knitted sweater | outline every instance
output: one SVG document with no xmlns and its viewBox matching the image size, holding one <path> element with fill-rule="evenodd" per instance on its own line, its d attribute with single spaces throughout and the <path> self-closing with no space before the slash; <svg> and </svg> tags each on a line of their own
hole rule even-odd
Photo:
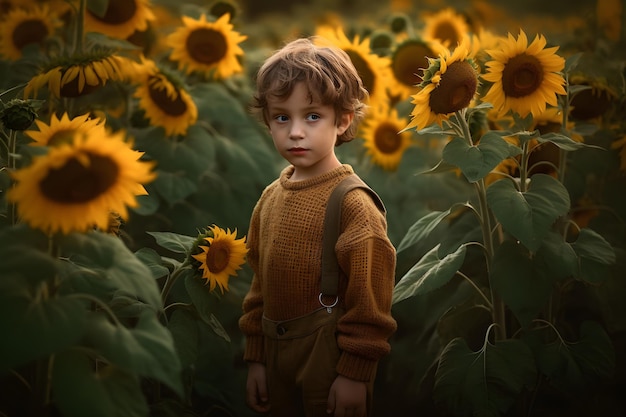
<svg viewBox="0 0 626 417">
<path fill-rule="evenodd" d="M 289 181 L 294 167 L 286 167 L 277 179 L 264 190 L 253 212 L 247 237 L 248 254 L 247 259 L 254 273 L 251 287 L 243 302 L 243 313 L 238 324 L 247 338 L 244 356 L 245 361 L 265 362 L 262 323 L 263 315 L 272 320 L 285 320 L 303 316 L 321 307 L 319 302 L 324 214 L 331 191 L 342 179 L 354 172 L 350 165 L 344 165 L 314 178 L 301 181 Z M 368 193 L 360 188 L 348 192 L 343 201 L 340 234 L 335 248 L 342 275 L 339 285 L 339 304 L 346 312 L 338 321 L 338 344 L 342 353 L 336 368 L 338 373 L 352 379 L 366 381 L 373 379 L 379 359 L 390 351 L 389 338 L 396 329 L 396 323 L 391 314 L 391 303 L 395 272 L 395 249 L 387 237 L 387 226 L 384 214 L 380 212 Z"/>
</svg>

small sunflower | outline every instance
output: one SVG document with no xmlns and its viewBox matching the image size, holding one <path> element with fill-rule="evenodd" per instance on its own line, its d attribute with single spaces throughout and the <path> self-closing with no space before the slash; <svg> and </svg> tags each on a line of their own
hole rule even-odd
<svg viewBox="0 0 626 417">
<path fill-rule="evenodd" d="M 52 62 L 37 75 L 30 80 L 24 88 L 24 97 L 36 96 L 39 90 L 45 86 L 56 98 L 65 97 L 72 98 L 88 94 L 106 85 L 107 81 L 123 81 L 128 79 L 133 75 L 129 73 L 129 68 L 134 68 L 129 59 L 105 51 L 93 51 L 86 55 L 74 57 L 70 60 L 62 59 Z"/>
<path fill-rule="evenodd" d="M 464 17 L 451 8 L 446 8 L 436 13 L 424 17 L 424 26 L 422 35 L 425 40 L 435 40 L 441 43 L 447 47 L 452 48 L 461 42 L 461 41 L 469 32 L 469 28 Z"/>
<path fill-rule="evenodd" d="M 245 237 L 238 239 L 236 238 L 237 230 L 231 232 L 230 229 L 224 230 L 213 224 L 209 229 L 207 235 L 203 240 L 209 245 L 205 246 L 198 246 L 203 252 L 191 256 L 196 260 L 201 263 L 199 269 L 202 270 L 202 277 L 210 286 L 210 291 L 213 291 L 218 285 L 222 293 L 228 290 L 229 276 L 234 276 L 244 263 L 247 251 L 245 241 Z"/>
<path fill-rule="evenodd" d="M 56 146 L 67 143 L 71 143 L 76 135 L 82 133 L 88 134 L 92 129 L 98 130 L 98 134 L 105 135 L 106 130 L 104 120 L 97 118 L 91 118 L 90 114 L 86 114 L 75 117 L 71 119 L 67 113 L 64 113 L 60 119 L 53 113 L 48 124 L 39 119 L 35 120 L 38 130 L 30 130 L 23 132 L 28 136 L 35 141 L 32 145 L 37 146 Z"/>
<path fill-rule="evenodd" d="M 396 109 L 387 109 L 379 107 L 377 108 L 371 108 L 366 120 L 364 122 L 361 133 L 364 140 L 364 145 L 373 162 L 379 165 L 386 170 L 393 171 L 397 169 L 406 150 L 411 144 L 411 133 L 407 131 L 400 132 L 407 123 L 407 121 L 399 117 Z"/>
<path fill-rule="evenodd" d="M 421 80 L 420 73 L 429 67 L 429 58 L 436 58 L 446 48 L 438 42 L 434 41 L 427 41 L 416 38 L 408 38 L 396 46 L 392 53 L 390 69 L 396 82 L 390 84 L 390 88 L 391 94 L 398 97 L 403 100 L 418 92 Z"/>
<path fill-rule="evenodd" d="M 591 120 L 601 117 L 610 108 L 612 104 L 618 101 L 619 95 L 615 89 L 605 79 L 592 77 L 587 74 L 577 72 L 570 75 L 568 84 L 589 87 L 589 89 L 583 90 L 576 93 L 571 100 L 571 117 L 578 120 Z"/>
<path fill-rule="evenodd" d="M 321 44 L 330 44 L 343 50 L 349 56 L 361 79 L 364 87 L 369 92 L 369 100 L 368 105 L 374 107 L 388 105 L 388 100 L 387 92 L 388 86 L 388 81 L 394 77 L 390 74 L 390 62 L 389 58 L 379 56 L 371 51 L 369 37 L 362 40 L 357 36 L 351 41 L 349 40 L 341 27 L 319 26 L 316 31 L 316 35 L 319 36 L 318 42 Z"/>
<path fill-rule="evenodd" d="M 422 89 L 416 94 L 412 96 L 414 107 L 411 113 L 412 119 L 405 129 L 413 128 L 422 129 L 436 122 L 441 126 L 444 120 L 448 119 L 450 115 L 469 106 L 475 96 L 478 85 L 478 74 L 472 58 L 476 53 L 477 45 L 470 42 L 468 37 L 464 37 L 462 42 L 455 48 L 453 54 L 447 49 L 436 59 L 429 59 L 430 65 L 424 72 L 420 86 Z"/>
<path fill-rule="evenodd" d="M 482 100 L 486 102 L 490 102 L 502 115 L 511 110 L 517 113 L 523 118 L 530 114 L 534 116 L 541 114 L 549 103 L 552 107 L 557 105 L 557 94 L 562 95 L 567 94 L 564 88 L 565 80 L 559 72 L 564 68 L 564 59 L 556 54 L 558 47 L 546 48 L 546 39 L 541 35 L 537 35 L 529 46 L 525 32 L 520 31 L 517 41 L 510 33 L 507 40 L 502 42 L 501 48 L 486 51 L 493 59 L 486 63 L 489 72 L 482 75 L 482 79 L 494 83 Z"/>
<path fill-rule="evenodd" d="M 28 45 L 35 44 L 42 45 L 45 40 L 54 34 L 54 32 L 62 25 L 55 14 L 50 12 L 49 8 L 45 5 L 42 6 L 29 8 L 14 8 L 5 15 L 0 23 L 0 55 L 10 60 L 19 60 L 22 56 L 22 49 Z"/>
<path fill-rule="evenodd" d="M 166 44 L 173 49 L 170 58 L 178 63 L 179 70 L 184 70 L 189 74 L 195 71 L 207 74 L 213 74 L 216 79 L 224 79 L 234 74 L 241 73 L 243 69 L 238 59 L 244 52 L 238 44 L 248 38 L 233 30 L 233 25 L 229 23 L 231 15 L 227 13 L 218 18 L 215 22 L 207 21 L 204 13 L 198 20 L 185 16 L 181 17 L 185 25 L 167 37 Z"/>
<path fill-rule="evenodd" d="M 98 32 L 117 39 L 125 39 L 132 35 L 135 31 L 145 31 L 148 27 L 148 22 L 156 19 L 151 10 L 151 5 L 150 0 L 108 0 L 107 4 L 107 8 L 103 15 L 99 16 L 88 8 L 85 14 L 85 30 L 93 32 Z"/>
<path fill-rule="evenodd" d="M 152 164 L 138 160 L 144 154 L 133 150 L 125 140 L 123 131 L 104 137 L 92 130 L 89 134 L 77 134 L 72 143 L 52 147 L 46 155 L 35 157 L 30 165 L 11 174 L 17 183 L 7 194 L 8 200 L 16 204 L 19 217 L 32 227 L 48 233 L 61 232 L 65 234 L 73 232 L 83 232 L 95 227 L 105 230 L 109 227 L 110 212 L 116 212 L 123 220 L 128 218 L 127 206 L 137 207 L 136 195 L 147 194 L 142 185 L 154 179 L 154 175 L 151 171 Z"/>
<path fill-rule="evenodd" d="M 152 125 L 163 127 L 167 135 L 184 135 L 187 131 L 188 127 L 196 123 L 198 115 L 197 106 L 189 93 L 184 89 L 182 81 L 173 74 L 158 67 L 153 61 L 142 58 L 142 65 L 138 67 L 139 76 L 137 80 L 138 85 L 133 96 L 139 100 L 139 106 L 145 113 L 146 117 Z"/>
</svg>

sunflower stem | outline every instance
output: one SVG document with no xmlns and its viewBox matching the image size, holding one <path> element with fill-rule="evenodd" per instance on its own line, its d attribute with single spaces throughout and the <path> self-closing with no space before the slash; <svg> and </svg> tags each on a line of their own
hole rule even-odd
<svg viewBox="0 0 626 417">
<path fill-rule="evenodd" d="M 79 5 L 79 9 L 77 15 L 75 31 L 74 47 L 72 53 L 74 54 L 78 53 L 82 53 L 83 49 L 84 39 L 84 18 L 86 10 L 86 6 L 87 0 L 80 0 Z"/>
<path fill-rule="evenodd" d="M 529 141 L 525 141 L 522 146 L 522 153 L 521 162 L 519 167 L 520 171 L 520 180 L 519 191 L 523 193 L 527 191 L 527 184 L 526 186 L 528 175 L 528 163 L 530 156 L 529 145 Z"/>
<path fill-rule="evenodd" d="M 190 268 L 190 263 L 186 260 L 180 267 L 167 276 L 166 281 L 161 292 L 161 297 L 163 305 L 165 306 L 167 298 L 169 295 L 169 293 L 182 272 Z"/>
<path fill-rule="evenodd" d="M 15 172 L 17 165 L 17 131 L 12 130 L 9 135 L 8 152 L 7 158 L 8 166 L 11 172 Z M 7 212 L 9 219 L 9 224 L 14 225 L 17 223 L 17 219 L 16 206 L 14 203 L 7 203 Z"/>
</svg>

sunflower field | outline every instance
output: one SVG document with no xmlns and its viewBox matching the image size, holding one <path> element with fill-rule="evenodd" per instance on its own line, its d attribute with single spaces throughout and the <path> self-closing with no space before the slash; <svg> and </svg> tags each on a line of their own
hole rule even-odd
<svg viewBox="0 0 626 417">
<path fill-rule="evenodd" d="M 244 403 L 246 371 L 238 319 L 253 274 L 246 262 L 246 234 L 251 211 L 264 188 L 285 168 L 264 125 L 250 111 L 255 71 L 272 52 L 296 37 L 311 36 L 345 50 L 369 91 L 368 112 L 356 139 L 336 151 L 381 196 L 387 208 L 388 233 L 398 252 L 393 311 L 399 327 L 377 372 L 373 416 L 409 416 L 626 416 L 626 109 L 626 0 L 553 1 L 435 0 L 256 1 L 252 0 L 3 0 L 0 6 L 0 417 L 255 416 Z"/>
</svg>

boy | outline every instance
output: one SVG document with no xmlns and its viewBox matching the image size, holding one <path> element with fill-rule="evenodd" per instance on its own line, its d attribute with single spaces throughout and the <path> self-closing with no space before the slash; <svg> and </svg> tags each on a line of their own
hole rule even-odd
<svg viewBox="0 0 626 417">
<path fill-rule="evenodd" d="M 334 147 L 354 138 L 358 123 L 363 117 L 367 93 L 347 54 L 339 48 L 317 46 L 309 39 L 299 39 L 289 43 L 267 60 L 258 71 L 254 108 L 260 111 L 278 152 L 291 164 L 281 172 L 280 177 L 265 189 L 253 212 L 248 233 L 248 262 L 254 273 L 251 287 L 243 302 L 243 314 L 238 325 L 247 338 L 244 358 L 249 364 L 246 401 L 253 410 L 279 417 L 347 416 L 364 417 L 371 411 L 372 391 L 378 360 L 390 351 L 388 339 L 397 328 L 390 312 L 395 270 L 395 250 L 388 238 L 385 216 L 365 190 L 357 189 L 348 192 L 343 200 L 341 214 L 341 230 L 335 249 L 342 275 L 337 298 L 325 299 L 320 290 L 321 262 L 324 214 L 330 193 L 343 178 L 355 174 L 350 166 L 339 161 Z"/>
</svg>

